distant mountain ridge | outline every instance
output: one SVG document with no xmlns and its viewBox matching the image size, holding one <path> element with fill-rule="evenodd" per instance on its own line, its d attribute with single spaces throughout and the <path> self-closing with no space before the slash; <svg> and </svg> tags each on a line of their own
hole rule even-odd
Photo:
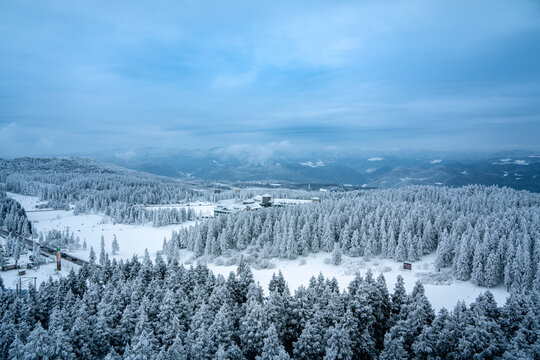
<svg viewBox="0 0 540 360">
<path fill-rule="evenodd" d="M 415 184 L 457 186 L 472 184 L 507 186 L 515 189 L 540 192 L 540 156 L 537 152 L 519 150 L 490 153 L 466 153 L 420 152 L 411 151 L 397 153 L 363 154 L 309 154 L 301 156 L 275 156 L 259 161 L 254 161 L 243 154 L 232 155 L 218 148 L 207 150 L 154 150 L 150 149 L 134 152 L 126 157 L 107 154 L 91 154 L 91 158 L 133 169 L 176 178 L 218 181 L 284 181 L 298 183 L 324 183 L 341 185 L 348 184 L 354 186 L 388 188 Z"/>
</svg>

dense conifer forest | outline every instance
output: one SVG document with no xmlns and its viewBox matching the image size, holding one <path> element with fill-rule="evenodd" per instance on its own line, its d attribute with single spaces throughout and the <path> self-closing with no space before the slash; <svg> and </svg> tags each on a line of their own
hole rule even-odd
<svg viewBox="0 0 540 360">
<path fill-rule="evenodd" d="M 60 209 L 69 209 L 69 204 L 75 204 L 75 214 L 96 213 L 102 213 L 113 217 L 116 221 L 126 223 L 143 223 L 153 220 L 153 213 L 145 209 L 145 205 L 175 203 L 189 201 L 199 198 L 200 193 L 182 181 L 129 170 L 84 159 L 48 159 L 24 158 L 23 159 L 7 160 L 0 160 L 0 183 L 4 183 L 4 190 L 26 195 L 37 196 L 41 200 L 46 202 L 45 206 Z M 179 221 L 176 217 L 170 221 Z"/>
<path fill-rule="evenodd" d="M 318 204 L 238 213 L 203 221 L 194 227 L 173 233 L 172 238 L 165 246 L 165 252 L 171 257 L 177 256 L 179 248 L 193 250 L 197 256 L 213 257 L 232 254 L 248 249 L 258 257 L 254 261 L 274 257 L 291 258 L 321 251 L 340 252 L 353 257 L 360 256 L 367 257 L 380 256 L 401 261 L 417 261 L 424 255 L 436 252 L 438 268 L 450 267 L 458 280 L 470 280 L 476 285 L 492 287 L 502 283 L 510 290 L 522 291 L 533 288 L 540 290 L 540 194 L 495 187 L 471 186 L 455 188 L 424 186 L 414 186 L 403 188 L 340 193 L 332 193 Z"/>
<path fill-rule="evenodd" d="M 48 281 L 20 298 L 8 290 L 0 293 L 0 359 L 426 359 L 540 359 L 540 199 L 538 194 L 496 187 L 470 186 L 458 188 L 415 186 L 396 189 L 341 192 L 324 194 L 320 203 L 239 212 L 199 222 L 193 227 L 174 233 L 164 245 L 165 260 L 159 253 L 154 263 L 147 253 L 142 260 L 110 260 L 102 245 L 99 260 L 101 267 L 87 265 L 63 278 Z M 290 290 L 282 273 L 274 274 L 266 293 L 254 280 L 249 264 L 272 257 L 293 258 L 322 251 L 332 252 L 332 261 L 338 265 L 343 255 L 415 261 L 427 254 L 436 253 L 437 267 L 451 269 L 456 278 L 488 287 L 504 284 L 511 294 L 500 308 L 488 290 L 469 305 L 459 301 L 453 309 L 443 309 L 435 314 L 419 281 L 409 295 L 400 276 L 393 291 L 388 290 L 383 275 L 357 275 L 346 288 L 340 289 L 336 280 L 320 275 L 311 279 L 308 286 Z M 142 202 L 186 200 L 202 194 L 183 185 L 108 173 L 91 175 L 97 169 L 40 172 L 40 161 L 27 160 L 36 172 L 0 172 L 6 190 L 35 195 L 54 204 L 76 203 L 75 211 L 106 213 L 126 207 L 128 213 L 117 212 L 118 219 L 129 222 Z M 193 250 L 196 257 L 240 257 L 238 270 L 227 277 L 216 276 L 204 265 L 187 268 L 179 263 L 179 249 Z M 32 227 L 23 208 L 0 188 L 0 226 L 15 234 L 30 234 Z M 42 234 L 42 244 L 84 247 L 69 229 Z M 10 252 L 17 252 L 17 240 L 8 236 L 6 243 Z M 139 190 L 157 197 L 138 197 Z M 92 248 L 91 263 L 95 265 L 97 258 Z M 69 165 L 58 159 L 58 167 Z M 203 190 L 203 198 L 213 192 Z M 180 213 L 180 220 L 190 215 Z M 161 221 L 159 217 L 145 221 Z"/>
<path fill-rule="evenodd" d="M 31 233 L 31 224 L 27 217 L 25 210 L 18 202 L 7 196 L 5 192 L 0 187 L 0 228 L 3 228 L 9 232 L 14 232 L 14 233 L 27 235 Z"/>
<path fill-rule="evenodd" d="M 540 360 L 540 0 L 224 1 L 165 0 L 149 1 L 0 0 L 0 360 Z"/>
<path fill-rule="evenodd" d="M 308 286 L 299 288 L 291 293 L 281 273 L 275 274 L 270 283 L 267 294 L 254 281 L 250 268 L 242 260 L 237 271 L 226 278 L 214 275 L 204 266 L 186 268 L 173 261 L 166 263 L 160 256 L 154 263 L 147 256 L 141 262 L 135 258 L 124 262 L 106 259 L 103 267 L 84 266 L 78 273 L 72 272 L 65 278 L 45 283 L 37 290 L 32 288 L 23 299 L 5 291 L 0 296 L 0 359 L 9 359 L 323 359 L 537 359 L 540 353 L 540 299 L 537 292 L 512 294 L 503 307 L 498 307 L 490 293 L 483 293 L 469 306 L 461 302 L 452 309 L 444 309 L 435 314 L 419 282 L 408 295 L 399 277 L 393 292 L 388 291 L 383 275 L 375 278 L 369 271 L 364 277 L 358 276 L 344 289 L 339 289 L 336 279 L 312 278 Z"/>
<path fill-rule="evenodd" d="M 216 201 L 235 198 L 242 200 L 258 195 L 255 191 L 245 190 L 240 194 L 228 187 L 218 191 L 212 183 L 200 182 L 187 182 L 177 179 L 163 177 L 79 158 L 56 159 L 22 158 L 10 160 L 0 160 L 0 186 L 6 191 L 25 195 L 36 196 L 45 203 L 39 206 L 63 210 L 67 210 L 74 205 L 74 214 L 100 213 L 110 216 L 117 222 L 128 224 L 143 224 L 150 223 L 154 226 L 160 226 L 179 223 L 196 218 L 196 214 L 191 210 L 160 208 L 148 209 L 148 205 L 178 204 L 194 201 Z M 304 191 L 283 189 L 269 190 L 275 196 L 305 198 L 309 198 L 309 194 Z"/>
</svg>

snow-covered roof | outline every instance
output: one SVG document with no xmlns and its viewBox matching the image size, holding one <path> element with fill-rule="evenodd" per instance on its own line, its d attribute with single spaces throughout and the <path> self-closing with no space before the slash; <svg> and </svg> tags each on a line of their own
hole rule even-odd
<svg viewBox="0 0 540 360">
<path fill-rule="evenodd" d="M 294 199 L 274 199 L 274 205 L 287 205 L 304 204 L 312 202 L 310 201 L 312 200 Z"/>
</svg>

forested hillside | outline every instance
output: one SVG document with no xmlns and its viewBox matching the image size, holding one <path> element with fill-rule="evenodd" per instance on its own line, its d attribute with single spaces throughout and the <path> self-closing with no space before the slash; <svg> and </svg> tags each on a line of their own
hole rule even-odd
<svg viewBox="0 0 540 360">
<path fill-rule="evenodd" d="M 0 183 L 4 183 L 5 190 L 26 195 L 38 196 L 40 200 L 48 202 L 45 206 L 60 209 L 68 209 L 70 203 L 75 205 L 74 213 L 103 213 L 112 217 L 118 222 L 129 223 L 142 223 L 154 220 L 156 211 L 149 211 L 144 208 L 145 205 L 175 203 L 191 201 L 200 197 L 201 193 L 182 181 L 152 175 L 103 164 L 83 159 L 46 159 L 24 158 L 23 159 L 5 160 L 0 160 Z M 160 216 L 170 223 L 181 222 L 187 220 L 187 214 L 173 214 L 169 209 L 166 216 Z"/>
<path fill-rule="evenodd" d="M 79 158 L 56 159 L 22 158 L 11 160 L 0 160 L 0 186 L 7 191 L 27 195 L 36 196 L 45 203 L 40 206 L 65 210 L 73 203 L 75 214 L 101 213 L 110 216 L 119 223 L 132 224 L 142 224 L 150 222 L 155 226 L 176 224 L 195 219 L 194 212 L 178 209 L 156 208 L 148 209 L 147 205 L 185 203 L 193 201 L 216 201 L 235 198 L 242 200 L 259 194 L 249 190 L 243 190 L 240 194 L 228 188 L 216 192 L 213 185 L 205 182 L 188 183 L 182 180 L 163 177 Z M 304 198 L 310 198 L 306 191 L 284 189 L 270 190 L 265 190 L 274 196 Z"/>
<path fill-rule="evenodd" d="M 6 195 L 5 191 L 0 188 L 0 228 L 5 228 L 9 232 L 13 232 L 17 234 L 27 235 L 31 233 L 31 225 L 28 219 L 25 211 L 19 203 Z"/>
<path fill-rule="evenodd" d="M 540 159 L 536 151 L 504 151 L 492 153 L 477 152 L 419 151 L 381 151 L 359 152 L 322 150 L 300 154 L 276 154 L 268 157 L 264 157 L 264 161 L 253 161 L 258 157 L 250 151 L 232 153 L 223 148 L 218 148 L 204 150 L 174 149 L 142 149 L 128 159 L 119 158 L 108 152 L 87 154 L 92 158 L 130 168 L 157 174 L 180 178 L 196 178 L 211 181 L 244 181 L 255 180 L 264 181 L 271 179 L 277 182 L 349 184 L 360 186 L 383 188 L 398 187 L 413 185 L 433 185 L 440 184 L 453 187 L 475 184 L 505 186 L 520 190 L 540 192 L 540 184 L 537 177 L 540 172 Z"/>
<path fill-rule="evenodd" d="M 394 291 L 389 295 L 383 275 L 375 278 L 369 273 L 363 278 L 358 276 L 341 292 L 335 279 L 313 278 L 307 288 L 301 287 L 291 294 L 281 274 L 274 276 L 269 286 L 269 297 L 264 297 L 262 288 L 253 282 L 253 275 L 244 262 L 227 278 L 215 276 L 204 266 L 187 269 L 173 261 L 167 264 L 159 257 L 154 265 L 147 256 L 141 263 L 135 258 L 126 262 L 106 261 L 104 268 L 84 267 L 77 273 L 72 272 L 68 277 L 46 283 L 38 290 L 32 288 L 22 300 L 7 292 L 0 293 L 0 359 L 188 359 L 367 359 L 450 358 L 454 359 L 535 358 L 540 350 L 539 328 L 540 302 L 538 294 L 513 294 L 501 309 L 488 291 L 469 306 L 459 302 L 451 312 L 444 309 L 435 315 L 421 285 L 417 283 L 411 294 L 407 294 L 399 277 Z"/>
<path fill-rule="evenodd" d="M 154 264 L 147 253 L 143 260 L 111 261 L 103 249 L 100 258 L 101 268 L 86 266 L 66 277 L 49 281 L 20 298 L 9 292 L 0 293 L 0 359 L 326 359 L 498 359 L 536 359 L 540 353 L 540 194 L 495 187 L 473 186 L 457 188 L 415 186 L 395 189 L 321 193 L 321 202 L 241 212 L 199 222 L 195 226 L 174 233 L 164 246 L 166 261 L 158 254 Z M 146 218 L 145 203 L 229 196 L 205 190 L 195 190 L 183 183 L 90 163 L 55 160 L 29 160 L 21 170 L 3 161 L 0 180 L 6 190 L 37 196 L 61 207 L 74 202 L 77 212 L 103 212 L 125 222 L 162 221 L 162 217 Z M 248 264 L 273 257 L 292 258 L 322 251 L 332 252 L 336 260 L 342 253 L 352 257 L 376 257 L 415 261 L 427 254 L 435 253 L 438 268 L 451 268 L 456 278 L 489 287 L 504 284 L 511 293 L 505 305 L 499 308 L 489 291 L 468 306 L 461 301 L 451 310 L 442 309 L 436 316 L 419 282 L 408 295 L 401 277 L 390 295 L 383 276 L 357 275 L 346 289 L 339 289 L 336 279 L 325 279 L 322 274 L 291 294 L 281 273 L 271 279 L 267 297 L 254 279 Z M 241 258 L 237 273 L 226 278 L 212 274 L 203 264 L 187 269 L 180 265 L 179 249 L 189 249 L 206 258 L 247 255 Z M 0 225 L 11 231 L 27 235 L 31 228 L 24 209 L 0 188 Z M 51 231 L 41 238 L 42 243 L 80 246 L 80 240 L 66 229 Z M 296 192 L 297 197 L 310 196 L 308 192 Z M 178 220 L 190 215 L 180 211 Z M 253 196 L 248 190 L 241 196 Z"/>
<path fill-rule="evenodd" d="M 504 282 L 508 289 L 523 291 L 533 287 L 540 289 L 540 194 L 495 187 L 473 186 L 458 188 L 416 186 L 403 188 L 329 194 L 320 204 L 239 213 L 204 221 L 192 228 L 175 233 L 165 247 L 166 254 L 174 258 L 182 247 L 193 250 L 197 256 L 205 255 L 211 257 L 232 254 L 249 248 L 261 259 L 273 257 L 291 258 L 321 251 L 336 251 L 351 256 L 380 256 L 397 260 L 417 261 L 422 255 L 437 252 L 437 267 L 451 267 L 459 280 L 469 280 L 478 285 L 492 287 Z"/>
</svg>

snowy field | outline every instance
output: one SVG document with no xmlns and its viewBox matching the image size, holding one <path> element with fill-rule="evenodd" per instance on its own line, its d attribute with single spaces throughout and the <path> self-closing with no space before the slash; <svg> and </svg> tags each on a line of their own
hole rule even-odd
<svg viewBox="0 0 540 360">
<path fill-rule="evenodd" d="M 412 270 L 404 270 L 402 263 L 387 259 L 374 259 L 365 262 L 362 258 L 351 258 L 344 255 L 342 264 L 338 266 L 331 264 L 327 259 L 331 258 L 331 253 L 318 253 L 292 260 L 272 259 L 271 262 L 276 265 L 273 269 L 266 269 L 260 270 L 252 269 L 255 279 L 267 293 L 272 274 L 281 270 L 292 293 L 301 285 L 307 286 L 311 277 L 322 273 L 325 278 L 335 277 L 343 291 L 358 272 L 363 276 L 370 268 L 376 278 L 381 272 L 385 277 L 389 292 L 392 293 L 398 274 L 404 278 L 405 287 L 410 294 L 416 281 L 420 280 L 424 285 L 427 296 L 436 311 L 442 308 L 453 309 L 458 301 L 463 300 L 467 303 L 473 302 L 479 294 L 487 290 L 471 283 L 452 279 L 450 274 L 443 269 L 440 273 L 436 272 L 433 263 L 435 259 L 435 255 L 426 256 L 420 261 L 412 263 Z M 502 286 L 490 289 L 499 305 L 503 305 L 508 294 Z M 209 268 L 225 277 L 232 271 L 236 271 L 236 266 L 217 266 L 209 263 Z"/>
<path fill-rule="evenodd" d="M 59 273 L 56 269 L 56 261 L 51 257 L 50 260 L 52 262 L 40 266 L 40 268 L 36 270 L 30 269 L 25 269 L 26 274 L 22 277 L 36 277 L 36 284 L 38 285 L 47 281 L 51 276 L 54 281 L 55 280 L 68 275 L 71 270 L 77 271 L 80 267 L 78 265 L 65 261 L 62 262 L 62 268 Z M 18 270 L 13 270 L 5 272 L 0 272 L 5 287 L 11 289 L 16 289 L 16 285 L 19 281 Z M 24 284 L 22 289 L 28 289 Z"/>
<path fill-rule="evenodd" d="M 99 215 L 73 215 L 73 211 L 36 211 L 35 207 L 40 201 L 35 197 L 9 193 L 11 197 L 18 201 L 25 208 L 28 217 L 39 232 L 47 232 L 52 229 L 63 230 L 67 227 L 79 238 L 82 244 L 85 239 L 87 243 L 87 250 L 67 251 L 72 254 L 88 260 L 90 247 L 94 248 L 97 256 L 99 256 L 101 236 L 104 235 L 106 250 L 112 258 L 111 245 L 114 235 L 116 235 L 120 249 L 119 253 L 113 258 L 131 258 L 134 254 L 142 255 L 147 248 L 151 256 L 155 257 L 157 251 L 161 250 L 164 238 L 170 238 L 172 231 L 193 225 L 194 221 L 186 222 L 181 224 L 158 227 L 154 227 L 150 225 L 135 225 L 115 224 L 113 220 L 105 216 Z"/>
<path fill-rule="evenodd" d="M 412 264 L 412 271 L 402 269 L 402 264 L 388 259 L 374 259 L 367 261 L 361 258 L 351 258 L 344 256 L 341 266 L 336 266 L 327 261 L 332 255 L 328 253 L 318 253 L 292 260 L 274 259 L 270 261 L 276 266 L 271 269 L 253 270 L 255 278 L 267 292 L 268 284 L 273 274 L 281 270 L 292 292 L 301 285 L 307 286 L 310 278 L 321 273 L 327 278 L 336 277 L 342 290 L 346 288 L 357 272 L 363 275 L 370 269 L 376 277 L 382 272 L 385 277 L 389 291 L 393 291 L 397 275 L 404 277 L 406 290 L 411 291 L 416 281 L 420 280 L 424 284 L 427 296 L 436 310 L 445 307 L 451 310 L 460 299 L 469 303 L 487 289 L 478 287 L 469 282 L 457 281 L 449 274 L 450 269 L 444 269 L 440 272 L 436 272 L 433 263 L 436 256 L 430 255 Z M 110 253 L 113 234 L 117 237 L 121 250 L 115 258 L 131 258 L 134 254 L 143 255 L 146 248 L 154 258 L 157 251 L 161 250 L 164 238 L 170 238 L 171 232 L 180 228 L 194 225 L 194 221 L 156 228 L 149 225 L 132 225 L 116 224 L 109 218 L 99 215 L 73 215 L 72 211 L 34 211 L 36 205 L 40 203 L 38 198 L 9 193 L 28 211 L 28 216 L 38 231 L 43 232 L 53 229 L 62 230 L 67 227 L 82 240 L 87 239 L 88 250 L 78 250 L 70 253 L 88 259 L 90 245 L 99 256 L 101 234 L 105 239 L 106 250 Z M 49 276 L 58 276 L 67 274 L 72 267 L 77 268 L 77 266 L 64 261 L 61 274 L 56 274 L 53 264 L 44 265 L 37 274 L 32 270 L 27 271 L 27 276 L 38 276 L 38 283 L 47 280 Z M 218 274 L 228 275 L 232 271 L 236 271 L 236 266 L 220 266 L 210 263 L 208 267 Z M 508 292 L 501 286 L 490 290 L 499 304 L 503 305 Z M 5 284 L 10 287 L 16 282 L 17 271 L 2 273 Z M 189 205 L 203 212 L 212 209 L 211 203 L 194 203 Z M 193 254 L 189 251 L 183 250 L 184 258 L 188 263 Z"/>
</svg>

